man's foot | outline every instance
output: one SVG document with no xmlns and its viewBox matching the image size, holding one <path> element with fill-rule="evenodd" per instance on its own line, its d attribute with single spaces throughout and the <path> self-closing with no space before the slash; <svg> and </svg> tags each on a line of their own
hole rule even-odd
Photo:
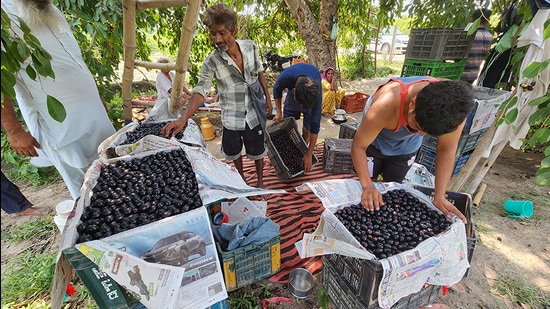
<svg viewBox="0 0 550 309">
<path fill-rule="evenodd" d="M 34 208 L 32 206 L 16 214 L 18 216 L 28 216 L 41 215 L 43 211 L 38 209 Z"/>
<path fill-rule="evenodd" d="M 436 303 L 426 306 L 418 307 L 418 309 L 450 309 L 450 307 L 444 304 L 441 304 Z"/>
<path fill-rule="evenodd" d="M 448 287 L 452 290 L 458 293 L 464 293 L 466 291 L 464 286 L 459 282 L 458 282 Z"/>
</svg>

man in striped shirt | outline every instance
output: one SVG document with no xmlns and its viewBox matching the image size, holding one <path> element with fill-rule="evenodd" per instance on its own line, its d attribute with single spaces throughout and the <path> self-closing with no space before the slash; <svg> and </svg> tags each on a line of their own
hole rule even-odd
<svg viewBox="0 0 550 309">
<path fill-rule="evenodd" d="M 492 11 L 488 9 L 482 8 L 476 10 L 473 15 L 473 22 L 480 18 L 480 23 L 475 35 L 474 41 L 470 50 L 462 76 L 461 80 L 469 82 L 471 85 L 477 79 L 481 65 L 485 59 L 490 49 L 493 40 L 493 36 L 486 28 Z"/>
</svg>

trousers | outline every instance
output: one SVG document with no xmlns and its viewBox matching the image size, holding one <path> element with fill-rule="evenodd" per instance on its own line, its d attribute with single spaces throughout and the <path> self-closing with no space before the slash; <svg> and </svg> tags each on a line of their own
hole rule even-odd
<svg viewBox="0 0 550 309">
<path fill-rule="evenodd" d="M 2 171 L 1 176 L 1 207 L 6 213 L 13 214 L 18 213 L 27 209 L 31 207 L 32 203 L 23 195 L 19 188 L 6 177 Z"/>
</svg>

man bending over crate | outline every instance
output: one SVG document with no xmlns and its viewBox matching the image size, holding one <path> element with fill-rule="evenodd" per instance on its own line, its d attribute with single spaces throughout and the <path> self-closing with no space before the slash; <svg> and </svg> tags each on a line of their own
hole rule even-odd
<svg viewBox="0 0 550 309">
<path fill-rule="evenodd" d="M 276 114 L 272 120 L 278 125 L 283 117 L 282 106 L 281 102 L 283 91 L 287 89 L 284 105 L 284 118 L 293 117 L 297 120 L 304 114 L 302 131 L 302 135 L 305 141 L 308 145 L 308 149 L 303 158 L 304 174 L 307 174 L 311 170 L 313 153 L 315 148 L 320 127 L 322 104 L 322 96 L 321 75 L 318 69 L 314 65 L 302 63 L 298 63 L 284 70 L 279 76 L 273 88 L 273 96 L 275 100 L 276 108 Z"/>
<path fill-rule="evenodd" d="M 449 218 L 452 212 L 466 222 L 466 218 L 454 205 L 445 198 L 446 189 L 452 175 L 458 143 L 467 117 L 474 106 L 474 102 L 472 86 L 468 82 L 418 76 L 414 77 L 393 78 L 379 87 L 366 103 L 362 120 L 353 139 L 351 150 L 352 161 L 363 189 L 361 203 L 366 210 L 378 210 L 383 204 L 382 194 L 372 184 L 381 175 L 384 182 L 402 182 L 415 159 L 416 154 L 422 143 L 422 138 L 426 133 L 437 137 L 435 180 L 435 193 L 433 204 Z"/>
</svg>

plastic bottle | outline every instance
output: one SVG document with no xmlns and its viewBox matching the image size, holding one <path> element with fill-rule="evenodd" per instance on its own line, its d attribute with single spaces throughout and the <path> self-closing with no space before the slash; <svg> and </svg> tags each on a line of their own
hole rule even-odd
<svg viewBox="0 0 550 309">
<path fill-rule="evenodd" d="M 214 131 L 213 127 L 208 118 L 209 117 L 203 117 L 205 118 L 201 118 L 201 124 L 200 126 L 203 136 L 207 142 L 208 141 L 213 140 L 215 137 Z"/>
</svg>

